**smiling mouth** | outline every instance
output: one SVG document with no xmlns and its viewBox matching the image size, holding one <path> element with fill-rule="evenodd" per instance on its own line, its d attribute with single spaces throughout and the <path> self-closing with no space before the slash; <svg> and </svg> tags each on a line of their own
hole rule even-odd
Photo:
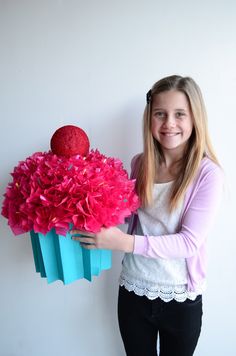
<svg viewBox="0 0 236 356">
<path fill-rule="evenodd" d="M 162 132 L 161 134 L 165 136 L 170 137 L 176 136 L 180 134 L 179 132 L 175 133 L 166 133 Z"/>
</svg>

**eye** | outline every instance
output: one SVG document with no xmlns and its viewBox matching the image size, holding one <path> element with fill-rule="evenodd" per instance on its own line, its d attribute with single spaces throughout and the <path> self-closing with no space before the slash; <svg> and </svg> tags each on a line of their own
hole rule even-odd
<svg viewBox="0 0 236 356">
<path fill-rule="evenodd" d="M 165 113 L 161 111 L 156 111 L 155 113 L 154 111 L 154 116 L 158 118 L 159 119 L 164 119 L 165 117 Z"/>
<path fill-rule="evenodd" d="M 176 116 L 177 118 L 181 118 L 186 115 L 185 114 L 184 112 L 176 112 Z"/>
</svg>

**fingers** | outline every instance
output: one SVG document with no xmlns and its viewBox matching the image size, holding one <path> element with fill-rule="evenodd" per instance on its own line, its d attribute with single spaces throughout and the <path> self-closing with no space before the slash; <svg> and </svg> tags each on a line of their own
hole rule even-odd
<svg viewBox="0 0 236 356">
<path fill-rule="evenodd" d="M 93 238 L 82 236 L 72 236 L 72 239 L 75 240 L 76 240 L 82 243 L 87 244 L 95 244 L 95 242 Z"/>
<path fill-rule="evenodd" d="M 96 248 L 95 243 L 95 235 L 86 231 L 75 230 L 71 230 L 70 233 L 72 235 L 72 239 L 78 241 L 82 247 L 86 249 L 91 250 Z"/>
<path fill-rule="evenodd" d="M 94 249 L 96 248 L 94 239 L 92 238 L 79 236 L 75 237 L 77 236 L 72 236 L 72 239 L 79 242 L 81 246 L 87 249 Z"/>
<path fill-rule="evenodd" d="M 81 247 L 88 250 L 92 250 L 97 249 L 95 245 L 93 244 L 88 244 L 80 243 Z"/>
<path fill-rule="evenodd" d="M 86 237 L 93 237 L 96 236 L 92 233 L 90 233 L 86 231 L 75 230 L 71 230 L 70 233 L 72 235 L 80 235 Z"/>
</svg>

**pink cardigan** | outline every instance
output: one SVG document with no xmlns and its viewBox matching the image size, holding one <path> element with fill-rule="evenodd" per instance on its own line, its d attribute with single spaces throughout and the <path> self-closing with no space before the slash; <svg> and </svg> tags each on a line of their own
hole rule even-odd
<svg viewBox="0 0 236 356">
<path fill-rule="evenodd" d="M 188 291 L 195 291 L 201 286 L 206 277 L 206 239 L 213 224 L 217 213 L 221 198 L 223 185 L 223 173 L 220 167 L 211 161 L 209 158 L 205 157 L 202 161 L 198 172 L 193 182 L 186 191 L 183 207 L 181 214 L 179 226 L 177 233 L 167 235 L 155 236 L 145 236 L 135 235 L 135 241 L 133 253 L 153 258 L 157 257 L 166 258 L 186 258 L 188 273 Z M 135 228 L 134 223 L 135 219 L 131 219 L 128 231 L 132 232 Z M 131 176 L 135 177 L 135 159 L 133 164 Z"/>
</svg>

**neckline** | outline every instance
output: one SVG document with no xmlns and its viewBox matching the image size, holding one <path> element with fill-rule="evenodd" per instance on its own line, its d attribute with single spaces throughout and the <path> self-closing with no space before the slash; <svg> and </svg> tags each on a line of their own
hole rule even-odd
<svg viewBox="0 0 236 356">
<path fill-rule="evenodd" d="M 154 183 L 154 186 L 166 185 L 170 184 L 174 182 L 174 180 L 171 181 L 158 183 Z"/>
</svg>

